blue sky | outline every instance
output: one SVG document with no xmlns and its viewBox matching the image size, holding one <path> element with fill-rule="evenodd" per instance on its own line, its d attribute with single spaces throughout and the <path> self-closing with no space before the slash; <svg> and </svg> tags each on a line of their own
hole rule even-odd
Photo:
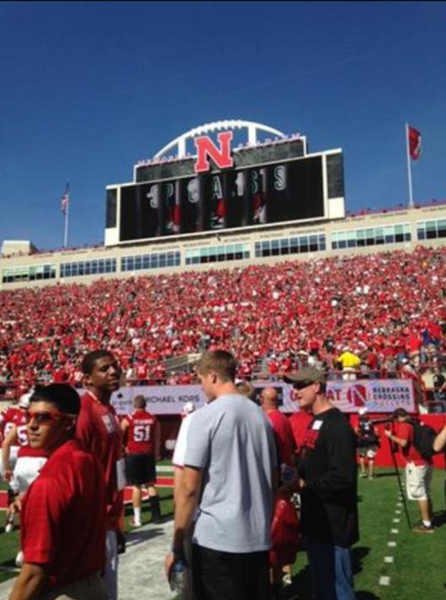
<svg viewBox="0 0 446 600">
<path fill-rule="evenodd" d="M 59 201 L 69 178 L 72 190 L 69 244 L 74 245 L 102 242 L 105 216 L 105 185 L 131 181 L 133 163 L 152 156 L 175 136 L 204 123 L 227 118 L 241 118 L 266 124 L 288 133 L 299 131 L 307 136 L 312 151 L 342 146 L 345 154 L 346 200 L 348 209 L 389 207 L 408 201 L 404 128 L 406 119 L 423 133 L 423 155 L 413 167 L 415 201 L 446 199 L 446 3 L 434 2 L 0 2 L 0 242 L 5 239 L 30 239 L 40 248 L 61 247 L 64 227 Z"/>
</svg>

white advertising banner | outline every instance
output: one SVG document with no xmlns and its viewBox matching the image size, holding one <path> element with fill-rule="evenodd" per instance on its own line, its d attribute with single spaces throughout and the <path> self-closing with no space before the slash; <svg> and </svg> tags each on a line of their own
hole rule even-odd
<svg viewBox="0 0 446 600">
<path fill-rule="evenodd" d="M 344 412 L 357 412 L 362 408 L 367 408 L 369 412 L 379 412 L 390 413 L 400 407 L 409 412 L 415 412 L 415 407 L 413 385 L 411 380 L 395 379 L 389 379 L 387 380 L 361 380 L 349 382 L 339 381 L 332 381 L 328 382 L 327 391 L 327 396 L 338 408 Z"/>
<path fill-rule="evenodd" d="M 369 412 L 379 412 L 390 413 L 400 407 L 404 408 L 409 412 L 414 412 L 415 408 L 412 382 L 408 380 L 394 380 L 385 380 L 329 381 L 327 385 L 327 396 L 332 403 L 344 412 L 356 413 L 361 408 L 366 407 Z M 153 414 L 166 415 L 181 414 L 185 402 L 192 402 L 195 408 L 199 408 L 205 404 L 206 399 L 200 385 L 185 385 L 183 386 L 138 386 L 122 388 L 113 394 L 111 401 L 118 414 L 127 414 L 133 412 L 133 400 L 136 395 L 143 395 L 147 403 L 146 409 Z M 298 407 L 292 398 L 292 386 L 281 382 L 258 381 L 254 383 L 257 393 L 257 399 L 264 387 L 273 387 L 277 389 L 279 396 L 280 409 L 285 412 L 296 412 Z"/>
<path fill-rule="evenodd" d="M 146 400 L 146 409 L 153 414 L 181 414 L 185 402 L 192 402 L 197 409 L 205 404 L 205 396 L 200 385 L 186 385 L 184 386 L 135 386 L 122 388 L 113 394 L 111 402 L 118 414 L 126 414 L 134 412 L 133 401 L 136 395 L 143 395 Z"/>
</svg>

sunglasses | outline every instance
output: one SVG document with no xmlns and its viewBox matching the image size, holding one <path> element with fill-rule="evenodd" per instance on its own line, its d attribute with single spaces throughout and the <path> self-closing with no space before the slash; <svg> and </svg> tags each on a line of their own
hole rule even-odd
<svg viewBox="0 0 446 600">
<path fill-rule="evenodd" d="M 78 415 L 74 415 L 66 413 L 62 413 L 58 411 L 43 411 L 29 412 L 29 410 L 26 414 L 26 423 L 28 424 L 34 421 L 37 425 L 44 424 L 57 421 L 63 418 L 70 417 L 74 417 Z"/>
<path fill-rule="evenodd" d="M 304 381 L 300 382 L 297 382 L 293 383 L 293 388 L 296 390 L 301 390 L 315 383 L 314 381 Z"/>
</svg>

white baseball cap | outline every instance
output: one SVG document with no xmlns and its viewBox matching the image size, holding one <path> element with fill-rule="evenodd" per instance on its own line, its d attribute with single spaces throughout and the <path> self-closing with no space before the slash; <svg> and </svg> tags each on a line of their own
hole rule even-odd
<svg viewBox="0 0 446 600">
<path fill-rule="evenodd" d="M 22 395 L 21 396 L 18 403 L 18 406 L 23 409 L 28 409 L 30 404 L 30 399 L 32 395 L 32 392 L 29 392 Z"/>
</svg>

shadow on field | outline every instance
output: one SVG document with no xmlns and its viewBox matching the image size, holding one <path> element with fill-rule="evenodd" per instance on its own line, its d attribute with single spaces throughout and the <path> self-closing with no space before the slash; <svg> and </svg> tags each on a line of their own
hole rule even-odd
<svg viewBox="0 0 446 600">
<path fill-rule="evenodd" d="M 164 533 L 162 528 L 155 528 L 147 530 L 134 530 L 130 532 L 126 536 L 126 543 L 127 549 L 145 542 L 149 540 L 160 536 Z"/>
<path fill-rule="evenodd" d="M 380 597 L 376 596 L 374 593 L 365 591 L 356 591 L 356 599 L 359 600 L 380 600 Z"/>
<path fill-rule="evenodd" d="M 446 523 L 446 511 L 441 511 L 434 514 L 433 521 L 434 526 L 438 528 L 444 526 Z"/>
<path fill-rule="evenodd" d="M 368 547 L 357 546 L 351 549 L 351 553 L 352 567 L 353 575 L 360 573 L 363 569 L 363 561 L 370 552 L 372 550 Z"/>
<path fill-rule="evenodd" d="M 377 478 L 392 477 L 396 477 L 396 475 L 395 471 L 390 471 L 388 472 L 380 472 L 376 473 L 374 477 Z"/>
</svg>

